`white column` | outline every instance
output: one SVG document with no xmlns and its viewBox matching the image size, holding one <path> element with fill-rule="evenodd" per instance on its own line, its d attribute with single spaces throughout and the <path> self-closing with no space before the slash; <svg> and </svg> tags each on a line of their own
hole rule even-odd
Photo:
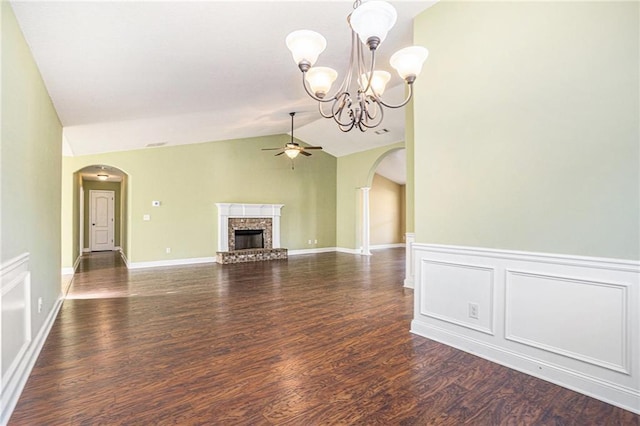
<svg viewBox="0 0 640 426">
<path fill-rule="evenodd" d="M 413 249 L 413 244 L 415 241 L 415 233 L 406 233 L 405 236 L 406 258 L 405 274 L 404 287 L 410 288 L 414 288 L 414 280 Z"/>
<path fill-rule="evenodd" d="M 370 248 L 370 224 L 369 201 L 369 195 L 370 187 L 363 187 L 360 188 L 362 196 L 362 231 L 361 239 L 362 243 L 361 252 L 362 255 L 371 255 Z"/>
</svg>

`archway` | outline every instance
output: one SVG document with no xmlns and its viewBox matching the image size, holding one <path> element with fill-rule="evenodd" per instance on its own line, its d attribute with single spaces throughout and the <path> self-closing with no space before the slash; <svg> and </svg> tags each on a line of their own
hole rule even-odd
<svg viewBox="0 0 640 426">
<path fill-rule="evenodd" d="M 112 239 L 109 249 L 122 252 L 126 256 L 129 250 L 128 237 L 128 197 L 129 175 L 124 171 L 114 166 L 103 164 L 93 164 L 81 168 L 73 173 L 73 207 L 72 246 L 73 256 L 79 259 L 83 254 L 96 249 L 96 244 L 92 242 L 92 228 L 90 219 L 90 197 L 92 193 L 111 193 L 113 197 L 113 214 Z"/>
<path fill-rule="evenodd" d="M 399 147 L 387 151 L 378 157 L 369 170 L 366 187 L 360 187 L 359 202 L 359 218 L 358 223 L 360 231 L 360 240 L 361 254 L 371 255 L 371 247 L 390 247 L 396 244 L 401 244 L 401 239 L 405 232 L 404 223 L 406 201 L 404 189 L 406 182 L 406 151 L 404 147 Z M 389 241 L 390 229 L 386 229 L 379 235 L 375 235 L 372 243 L 372 225 L 377 233 L 379 224 L 386 221 L 391 223 L 383 223 L 384 227 L 397 227 L 393 231 L 400 241 Z M 372 196 L 377 209 L 385 205 L 383 214 L 385 218 L 380 221 L 372 220 L 376 214 L 372 215 Z M 385 191 L 376 191 L 374 185 L 378 182 L 385 186 Z M 384 197 L 396 205 L 388 205 L 375 199 Z M 387 192 L 386 197 L 383 192 Z"/>
</svg>

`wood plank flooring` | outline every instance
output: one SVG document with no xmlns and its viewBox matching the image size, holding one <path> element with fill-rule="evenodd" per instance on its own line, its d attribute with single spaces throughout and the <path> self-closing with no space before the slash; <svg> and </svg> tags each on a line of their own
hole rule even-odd
<svg viewBox="0 0 640 426">
<path fill-rule="evenodd" d="M 410 333 L 413 293 L 402 286 L 404 275 L 404 249 L 377 250 L 371 258 L 339 253 L 297 256 L 284 261 L 222 265 L 213 264 L 128 271 L 118 256 L 108 253 L 84 256 L 65 302 L 10 421 L 9 425 L 275 425 L 349 425 L 436 425 L 639 425 L 640 416 Z"/>
</svg>

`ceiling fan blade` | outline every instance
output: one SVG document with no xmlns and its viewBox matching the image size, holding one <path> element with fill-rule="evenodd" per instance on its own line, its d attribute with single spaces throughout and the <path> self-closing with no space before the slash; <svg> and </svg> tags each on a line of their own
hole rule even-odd
<svg viewBox="0 0 640 426">
<path fill-rule="evenodd" d="M 284 151 L 280 152 L 274 155 L 277 156 L 284 154 Z"/>
<path fill-rule="evenodd" d="M 321 149 L 319 150 L 324 149 L 321 146 L 308 146 L 303 148 L 306 150 Z"/>
<path fill-rule="evenodd" d="M 278 148 L 264 148 L 261 150 L 278 150 L 283 148 L 280 147 L 276 147 Z"/>
<path fill-rule="evenodd" d="M 300 154 L 307 156 L 311 156 L 313 154 L 304 151 L 302 150 L 301 149 Z"/>
</svg>

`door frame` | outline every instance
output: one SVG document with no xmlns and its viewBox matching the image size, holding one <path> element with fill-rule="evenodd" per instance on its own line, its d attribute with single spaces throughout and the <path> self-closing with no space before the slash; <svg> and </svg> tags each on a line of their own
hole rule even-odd
<svg viewBox="0 0 640 426">
<path fill-rule="evenodd" d="M 89 228 L 89 248 L 92 253 L 94 251 L 93 242 L 93 232 L 94 212 L 93 193 L 110 193 L 110 199 L 108 205 L 108 215 L 110 212 L 110 219 L 111 219 L 108 232 L 109 232 L 109 237 L 111 241 L 109 250 L 113 251 L 115 248 L 115 191 L 111 190 L 89 190 L 89 222 L 91 225 Z M 105 250 L 94 250 L 97 251 L 107 251 Z"/>
</svg>

